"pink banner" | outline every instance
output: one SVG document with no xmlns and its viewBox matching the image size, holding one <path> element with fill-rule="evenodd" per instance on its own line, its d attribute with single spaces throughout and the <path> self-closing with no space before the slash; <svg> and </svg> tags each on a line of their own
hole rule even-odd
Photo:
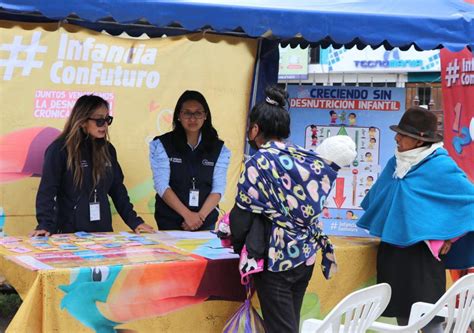
<svg viewBox="0 0 474 333">
<path fill-rule="evenodd" d="M 467 49 L 457 53 L 453 53 L 445 49 L 441 49 L 441 72 L 444 106 L 444 137 L 445 147 L 457 163 L 467 174 L 471 181 L 474 181 L 474 72 L 474 58 L 472 53 Z"/>
</svg>

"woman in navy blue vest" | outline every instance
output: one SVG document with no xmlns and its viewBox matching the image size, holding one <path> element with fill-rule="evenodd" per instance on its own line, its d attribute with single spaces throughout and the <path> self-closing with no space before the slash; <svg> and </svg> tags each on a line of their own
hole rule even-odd
<svg viewBox="0 0 474 333">
<path fill-rule="evenodd" d="M 112 231 L 112 217 L 108 197 L 111 197 L 118 212 L 127 225 L 137 233 L 141 231 L 150 232 L 154 231 L 152 227 L 144 223 L 134 210 L 123 182 L 124 176 L 118 162 L 115 147 L 108 141 L 108 128 L 111 124 L 113 119 L 109 114 L 109 104 L 99 96 L 89 95 L 84 95 L 77 100 L 61 134 L 46 150 L 43 167 L 43 171 L 36 199 L 36 214 L 38 225 L 32 236 L 49 235 L 55 233 L 70 233 L 78 231 L 95 232 L 105 232 Z"/>
<path fill-rule="evenodd" d="M 227 170 L 230 158 L 230 152 L 219 138 L 217 132 L 213 126 L 210 109 L 206 100 L 200 92 L 194 91 L 185 91 L 177 101 L 173 117 L 173 130 L 154 139 L 150 144 L 150 161 L 153 174 L 154 186 L 156 191 L 155 218 L 160 230 L 184 230 L 188 231 L 213 229 L 218 216 L 216 208 L 225 191 Z"/>
</svg>

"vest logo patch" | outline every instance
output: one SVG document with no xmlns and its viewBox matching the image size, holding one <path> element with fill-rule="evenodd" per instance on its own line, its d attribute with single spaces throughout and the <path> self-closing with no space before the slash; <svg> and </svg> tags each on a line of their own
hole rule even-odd
<svg viewBox="0 0 474 333">
<path fill-rule="evenodd" d="M 87 160 L 81 160 L 81 161 L 80 163 L 82 168 L 85 168 L 89 166 Z"/>
<path fill-rule="evenodd" d="M 205 160 L 202 160 L 202 165 L 205 166 L 210 166 L 212 167 L 216 164 L 212 161 L 208 161 L 207 159 L 203 159 Z"/>
<path fill-rule="evenodd" d="M 182 163 L 182 159 L 180 158 L 172 157 L 168 159 L 171 161 L 169 162 L 174 163 Z"/>
</svg>

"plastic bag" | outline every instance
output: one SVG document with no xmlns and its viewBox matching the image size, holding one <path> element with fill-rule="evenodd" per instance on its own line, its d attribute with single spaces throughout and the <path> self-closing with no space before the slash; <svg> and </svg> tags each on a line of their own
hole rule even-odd
<svg viewBox="0 0 474 333">
<path fill-rule="evenodd" d="M 223 329 L 222 333 L 264 333 L 265 331 L 263 320 L 262 318 L 254 308 L 251 303 L 251 300 L 253 293 L 250 286 L 246 285 L 247 294 L 247 298 L 234 314 L 227 322 Z"/>
</svg>

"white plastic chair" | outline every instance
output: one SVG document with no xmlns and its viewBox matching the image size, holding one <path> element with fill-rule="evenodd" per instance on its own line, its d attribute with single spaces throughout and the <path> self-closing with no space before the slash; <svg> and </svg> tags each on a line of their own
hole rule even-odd
<svg viewBox="0 0 474 333">
<path fill-rule="evenodd" d="M 434 304 L 419 302 L 413 304 L 411 310 L 408 324 L 405 326 L 400 326 L 376 322 L 371 325 L 370 329 L 375 331 L 384 332 L 416 332 L 425 326 L 436 316 L 441 316 L 447 318 L 445 333 L 466 333 L 470 322 L 474 320 L 474 274 L 468 274 L 454 283 L 450 289 Z"/>
<path fill-rule="evenodd" d="M 325 320 L 308 319 L 303 322 L 301 333 L 318 333 L 329 332 L 360 333 L 365 332 L 370 325 L 380 316 L 388 304 L 391 296 L 391 286 L 386 283 L 382 283 L 353 292 L 340 301 L 324 319 Z"/>
</svg>

